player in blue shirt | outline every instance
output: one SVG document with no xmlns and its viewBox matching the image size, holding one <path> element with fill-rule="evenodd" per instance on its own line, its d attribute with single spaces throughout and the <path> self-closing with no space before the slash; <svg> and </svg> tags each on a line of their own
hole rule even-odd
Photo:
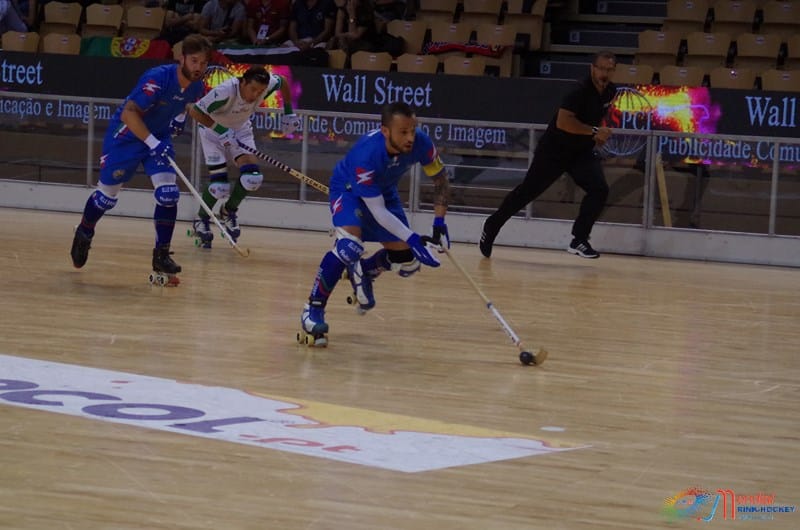
<svg viewBox="0 0 800 530">
<path fill-rule="evenodd" d="M 198 100 L 204 93 L 203 77 L 213 48 L 209 40 L 199 35 L 190 35 L 184 39 L 181 57 L 178 64 L 162 65 L 147 70 L 111 119 L 104 141 L 100 165 L 99 184 L 87 200 L 80 224 L 76 227 L 71 252 L 74 267 L 81 268 L 86 263 L 96 224 L 105 213 L 116 205 L 118 194 L 123 184 L 131 180 L 138 166 L 142 164 L 154 187 L 155 206 L 154 217 L 156 234 L 152 265 L 156 277 L 171 284 L 178 284 L 177 274 L 182 268 L 171 259 L 169 250 L 176 220 L 179 189 L 176 183 L 176 175 L 167 158 L 176 156 L 170 139 L 173 127 L 182 127 L 182 122 L 175 122 L 175 117 L 185 113 L 188 105 Z"/>
<path fill-rule="evenodd" d="M 323 257 L 307 303 L 301 315 L 301 330 L 297 341 L 313 346 L 327 346 L 328 325 L 324 320 L 324 309 L 331 292 L 346 269 L 354 291 L 354 301 L 362 313 L 376 306 L 371 282 L 383 271 L 394 270 L 406 278 L 419 270 L 422 264 L 437 268 L 441 264 L 426 245 L 426 239 L 410 229 L 398 191 L 398 182 L 414 164 L 420 163 L 424 171 L 434 181 L 434 205 L 433 244 L 449 246 L 449 235 L 444 221 L 449 197 L 449 186 L 447 172 L 430 137 L 418 128 L 414 111 L 403 102 L 386 105 L 382 110 L 381 127 L 360 138 L 335 168 L 330 183 L 330 207 L 336 234 L 334 248 Z M 370 257 L 364 259 L 364 241 L 379 241 L 383 247 Z"/>
</svg>

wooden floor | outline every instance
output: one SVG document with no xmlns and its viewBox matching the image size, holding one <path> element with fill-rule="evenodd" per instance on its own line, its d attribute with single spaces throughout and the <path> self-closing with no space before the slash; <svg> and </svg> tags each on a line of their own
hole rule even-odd
<svg viewBox="0 0 800 530">
<path fill-rule="evenodd" d="M 733 490 L 738 495 L 773 495 L 773 505 L 800 506 L 800 270 L 650 259 L 610 255 L 587 261 L 563 252 L 496 247 L 492 260 L 483 259 L 474 245 L 454 245 L 452 251 L 526 343 L 547 348 L 551 355 L 542 367 L 521 367 L 514 347 L 468 283 L 449 262 L 408 279 L 386 274 L 376 283 L 377 308 L 363 317 L 345 303 L 349 285 L 341 283 L 329 302 L 330 347 L 312 350 L 295 342 L 300 311 L 330 237 L 320 233 L 245 228 L 241 243 L 253 251 L 245 260 L 221 243 L 210 251 L 196 250 L 180 225 L 173 247 L 184 272 L 178 289 L 152 288 L 147 281 L 153 233 L 151 221 L 107 217 L 100 223 L 87 266 L 75 271 L 67 256 L 77 215 L 0 209 L 0 269 L 0 485 L 0 528 L 12 530 L 207 529 L 431 530 L 630 529 L 677 528 L 662 512 L 690 487 Z M 722 503 L 710 523 L 682 521 L 684 526 L 800 529 L 800 513 L 776 513 L 772 521 L 724 521 Z M 188 428 L 186 424 L 212 418 L 210 411 L 252 427 L 291 430 L 289 435 L 240 434 L 226 441 L 227 426 Z M 169 422 L 135 421 L 135 412 L 183 419 Z M 517 449 L 528 456 L 507 457 Z"/>
</svg>

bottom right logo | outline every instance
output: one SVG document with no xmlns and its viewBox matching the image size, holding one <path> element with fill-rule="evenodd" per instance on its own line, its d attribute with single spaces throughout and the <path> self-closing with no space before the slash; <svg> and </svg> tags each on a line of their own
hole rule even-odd
<svg viewBox="0 0 800 530">
<path fill-rule="evenodd" d="M 715 519 L 730 520 L 770 521 L 778 517 L 796 512 L 797 506 L 778 502 L 775 493 L 736 494 L 733 489 L 723 489 L 709 490 L 698 487 L 690 487 L 666 499 L 661 512 L 668 520 L 691 519 L 704 522 L 709 522 Z"/>
</svg>

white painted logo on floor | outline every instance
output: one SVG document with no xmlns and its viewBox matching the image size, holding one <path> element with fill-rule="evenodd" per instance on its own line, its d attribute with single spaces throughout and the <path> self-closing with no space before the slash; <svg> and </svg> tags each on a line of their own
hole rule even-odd
<svg viewBox="0 0 800 530">
<path fill-rule="evenodd" d="M 537 439 L 518 434 L 284 397 L 253 395 L 237 389 L 183 383 L 172 380 L 59 363 L 0 355 L 0 404 L 17 406 L 261 447 L 402 472 L 417 472 L 545 454 L 581 448 L 581 446 Z"/>
</svg>

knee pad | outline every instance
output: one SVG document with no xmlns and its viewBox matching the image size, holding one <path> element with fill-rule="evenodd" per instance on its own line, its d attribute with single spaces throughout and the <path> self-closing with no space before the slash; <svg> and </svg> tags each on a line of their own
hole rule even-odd
<svg viewBox="0 0 800 530">
<path fill-rule="evenodd" d="M 388 257 L 391 264 L 391 270 L 397 272 L 400 276 L 405 278 L 411 276 L 420 270 L 422 264 L 415 258 L 411 249 L 406 249 L 404 250 L 388 250 Z"/>
<path fill-rule="evenodd" d="M 334 247 L 334 252 L 339 260 L 348 265 L 353 265 L 359 262 L 361 256 L 364 252 L 364 248 L 361 240 L 344 230 L 337 228 L 336 233 L 337 238 Z"/>
<path fill-rule="evenodd" d="M 96 189 L 91 196 L 91 200 L 95 207 L 101 210 L 106 211 L 110 210 L 117 204 L 118 198 L 114 196 L 110 196 L 105 193 L 100 189 Z"/>
<path fill-rule="evenodd" d="M 208 167 L 209 171 L 210 181 L 209 185 L 207 189 L 214 199 L 219 200 L 226 200 L 230 195 L 230 185 L 228 181 L 227 168 L 225 164 L 220 164 L 218 165 L 211 165 Z"/>
<path fill-rule="evenodd" d="M 240 169 L 240 181 L 243 188 L 249 192 L 255 191 L 259 189 L 263 181 L 263 175 L 256 164 L 245 164 Z"/>
<path fill-rule="evenodd" d="M 154 194 L 155 200 L 158 205 L 166 207 L 176 207 L 179 200 L 180 194 L 177 184 L 163 184 L 154 189 Z"/>
</svg>

